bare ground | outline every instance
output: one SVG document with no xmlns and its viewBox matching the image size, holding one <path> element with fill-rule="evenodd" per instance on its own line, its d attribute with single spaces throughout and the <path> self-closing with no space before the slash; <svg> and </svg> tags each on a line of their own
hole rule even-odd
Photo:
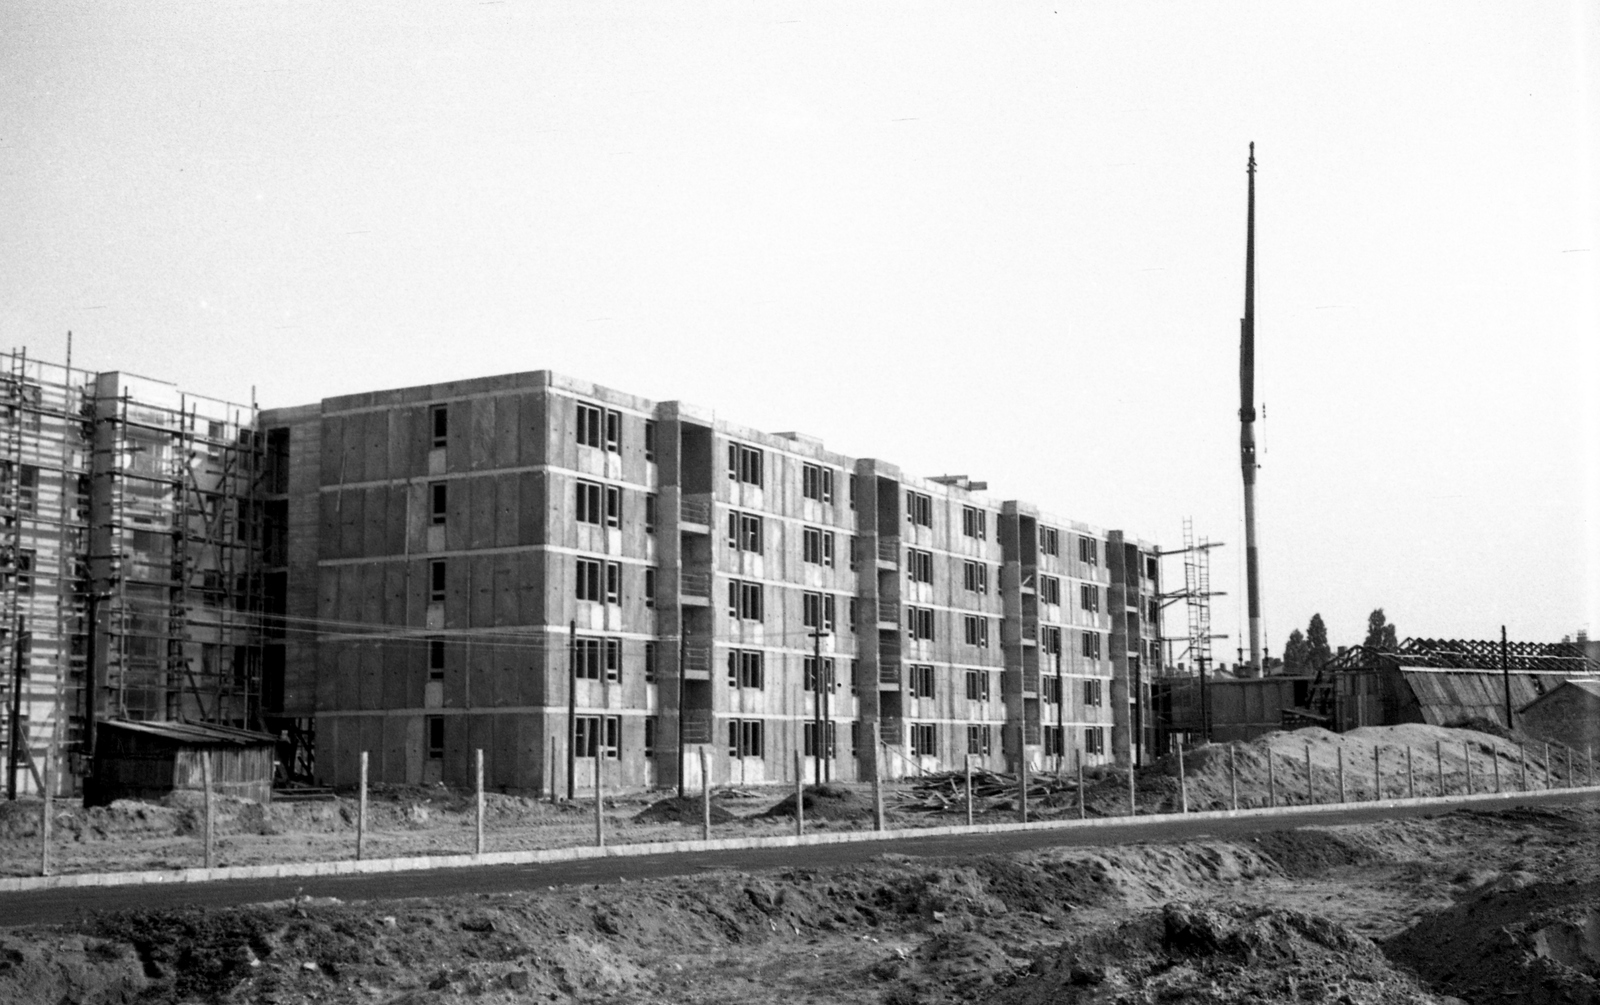
<svg viewBox="0 0 1600 1005">
<path fill-rule="evenodd" d="M 1343 759 L 1346 799 L 1372 799 L 1380 787 L 1383 796 L 1428 795 L 1444 792 L 1465 792 L 1471 758 L 1471 791 L 1482 792 L 1501 788 L 1526 786 L 1533 788 L 1588 782 L 1587 752 L 1576 752 L 1570 767 L 1562 750 L 1546 755 L 1543 747 L 1470 730 L 1410 725 L 1358 729 L 1341 735 L 1317 729 L 1274 733 L 1250 742 L 1202 747 L 1187 754 L 1183 768 L 1190 810 L 1229 808 L 1236 792 L 1240 807 L 1337 801 L 1339 764 Z M 57 873 L 192 867 L 203 862 L 201 800 L 183 793 L 158 803 L 123 801 L 91 810 L 63 801 L 54 805 L 51 856 Z M 218 865 L 244 865 L 348 858 L 355 851 L 356 802 L 347 792 L 333 801 L 263 805 L 219 797 L 213 817 Z M 367 857 L 462 854 L 475 850 L 473 794 L 436 787 L 384 786 L 370 792 Z M 566 847 L 594 843 L 593 802 L 560 803 L 514 794 L 487 793 L 485 821 L 486 849 L 496 851 Z M 604 811 L 607 843 L 670 841 L 699 836 L 700 809 L 693 795 L 682 805 L 657 793 L 607 798 Z M 793 790 L 780 786 L 762 790 L 721 789 L 713 794 L 713 824 L 716 837 L 793 833 Z M 41 803 L 23 800 L 0 804 L 0 875 L 34 875 L 39 871 Z M 837 784 L 807 789 L 806 829 L 863 829 L 873 824 L 870 786 Z M 893 829 L 965 822 L 965 801 L 932 813 L 915 798 L 915 778 L 886 789 L 886 823 Z M 1182 800 L 1176 757 L 1166 757 L 1137 773 L 1139 813 L 1176 812 Z M 1089 816 L 1123 815 L 1129 811 L 1127 770 L 1096 768 L 1086 772 L 1085 809 Z M 1032 819 L 1077 816 L 1075 778 L 1060 777 L 1056 795 L 1030 805 Z M 979 800 L 975 815 L 980 823 L 1017 820 L 1015 799 Z M 1308 786 L 1305 753 L 1311 752 L 1311 779 Z"/>
<path fill-rule="evenodd" d="M 943 861 L 885 854 L 866 867 L 710 873 L 699 877 L 504 895 L 364 903 L 298 901 L 216 910 L 143 911 L 91 916 L 71 926 L 0 930 L 0 1001 L 22 1005 L 151 1001 L 245 1003 L 668 1002 L 764 1005 L 834 1002 L 904 1005 L 973 1001 L 1025 1005 L 1065 1002 L 1271 1002 L 1386 1003 L 1600 1001 L 1600 857 L 1592 851 L 1600 820 L 1597 808 L 1454 812 L 1433 818 L 1275 832 L 1250 841 L 1069 849 Z"/>
</svg>

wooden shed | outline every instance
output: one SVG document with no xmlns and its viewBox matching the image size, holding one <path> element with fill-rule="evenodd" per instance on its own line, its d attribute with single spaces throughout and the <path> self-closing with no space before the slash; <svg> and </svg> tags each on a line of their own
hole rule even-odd
<svg viewBox="0 0 1600 1005">
<path fill-rule="evenodd" d="M 1582 753 L 1600 748 L 1600 681 L 1592 678 L 1568 679 L 1520 709 L 1520 724 L 1524 732 L 1539 739 L 1566 746 Z"/>
<path fill-rule="evenodd" d="M 203 791 L 202 758 L 211 756 L 212 785 L 214 793 L 269 803 L 273 782 L 276 736 L 221 725 L 184 722 L 108 720 L 98 723 L 91 776 L 84 783 L 85 806 L 104 805 L 116 799 L 159 799 L 179 790 Z"/>
</svg>

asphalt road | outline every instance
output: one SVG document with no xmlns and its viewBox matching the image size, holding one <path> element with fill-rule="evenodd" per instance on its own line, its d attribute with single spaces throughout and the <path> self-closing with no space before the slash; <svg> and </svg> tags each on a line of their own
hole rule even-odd
<svg viewBox="0 0 1600 1005">
<path fill-rule="evenodd" d="M 886 853 L 935 858 L 1027 851 L 1046 847 L 1179 842 L 1210 838 L 1235 839 L 1276 830 L 1439 815 L 1447 810 L 1437 806 L 1382 808 L 1353 804 L 1343 812 L 1286 813 L 1269 817 L 1197 820 L 1177 816 L 1149 817 L 1122 827 L 1045 830 L 997 834 L 915 837 L 892 841 L 642 856 L 543 864 L 486 866 L 352 876 L 248 880 L 0 893 L 0 927 L 70 922 L 94 911 L 185 906 L 223 907 L 304 896 L 335 897 L 345 901 L 376 901 L 491 893 L 691 875 L 720 868 L 747 871 L 786 867 L 819 868 L 864 863 Z M 1482 811 L 1518 805 L 1600 805 L 1600 793 L 1513 793 L 1470 804 L 1471 811 Z"/>
</svg>

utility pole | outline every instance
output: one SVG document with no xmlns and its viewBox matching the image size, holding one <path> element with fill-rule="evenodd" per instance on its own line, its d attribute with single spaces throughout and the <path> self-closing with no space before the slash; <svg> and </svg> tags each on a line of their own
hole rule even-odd
<svg viewBox="0 0 1600 1005">
<path fill-rule="evenodd" d="M 1506 722 L 1506 728 L 1510 730 L 1514 729 L 1511 689 L 1509 675 L 1508 645 L 1506 627 L 1502 624 L 1502 635 L 1500 649 L 1500 654 L 1503 682 Z"/>
<path fill-rule="evenodd" d="M 677 694 L 678 713 L 677 724 L 677 762 L 678 796 L 681 801 L 687 795 L 684 775 L 685 763 L 684 716 L 686 637 L 682 622 L 682 616 L 680 611 L 677 667 L 678 671 Z"/>
<path fill-rule="evenodd" d="M 1254 405 L 1254 292 L 1255 170 L 1254 146 L 1251 142 L 1247 171 L 1248 183 L 1247 235 L 1244 316 L 1241 321 L 1240 364 L 1241 405 L 1238 413 L 1241 424 L 1240 443 L 1246 543 L 1247 603 L 1250 660 L 1253 677 L 1262 676 L 1259 568 L 1255 513 L 1256 449 L 1253 427 L 1256 416 Z"/>
<path fill-rule="evenodd" d="M 812 634 L 814 645 L 813 668 L 814 706 L 813 712 L 814 746 L 814 783 L 821 784 L 824 778 L 825 745 L 823 704 L 824 700 L 824 672 L 821 654 L 821 640 L 826 633 L 821 628 L 821 604 L 820 599 L 817 606 L 818 626 Z"/>
<path fill-rule="evenodd" d="M 1057 721 L 1058 731 L 1057 737 L 1058 751 L 1057 770 L 1058 776 L 1063 767 L 1065 748 L 1065 700 L 1064 679 L 1062 671 L 1062 650 L 1064 646 L 1063 632 L 1058 628 L 1053 635 L 1056 676 Z"/>
<path fill-rule="evenodd" d="M 27 754 L 25 738 L 21 734 L 21 697 L 24 675 L 24 664 L 23 649 L 24 645 L 23 618 L 19 616 L 16 622 L 12 646 L 13 656 L 12 685 L 8 724 L 8 735 L 10 742 L 10 749 L 8 753 L 7 796 L 8 801 L 15 801 L 18 793 L 18 777 L 21 759 Z"/>
<path fill-rule="evenodd" d="M 1144 723 L 1143 717 L 1142 672 L 1141 657 L 1136 655 L 1131 658 L 1131 663 L 1134 706 L 1133 713 L 1134 733 L 1133 756 L 1133 765 L 1137 767 L 1142 765 L 1143 727 Z"/>
<path fill-rule="evenodd" d="M 567 777 L 567 796 L 569 803 L 575 799 L 576 717 L 577 649 L 576 644 L 576 619 L 569 622 L 569 691 L 568 698 L 566 771 Z"/>
</svg>

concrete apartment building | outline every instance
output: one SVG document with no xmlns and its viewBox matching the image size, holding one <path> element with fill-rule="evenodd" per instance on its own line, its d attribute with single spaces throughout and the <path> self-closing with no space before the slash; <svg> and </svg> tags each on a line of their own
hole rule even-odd
<svg viewBox="0 0 1600 1005">
<path fill-rule="evenodd" d="M 0 374 L 0 629 L 0 744 L 8 787 L 36 792 L 48 751 L 58 794 L 90 793 L 97 723 L 210 722 L 279 735 L 279 775 L 348 784 L 366 750 L 374 781 L 470 782 L 475 749 L 484 750 L 489 785 L 529 791 L 586 791 L 600 763 L 610 786 L 698 785 L 702 749 L 716 784 L 792 779 L 798 750 L 808 778 L 895 777 L 976 762 L 1014 769 L 1021 754 L 1043 770 L 1128 757 L 1142 749 L 1142 684 L 1158 650 L 1157 578 L 1150 546 L 1016 502 L 993 499 L 965 477 L 917 478 L 884 461 L 840 456 L 810 437 L 745 429 L 682 402 L 658 403 L 543 371 L 350 396 L 272 412 L 192 394 L 155 379 L 48 364 L 13 351 Z"/>
<path fill-rule="evenodd" d="M 1159 653 L 1158 568 L 1151 545 L 1010 501 L 996 501 L 966 478 L 914 478 L 888 462 L 835 455 L 810 436 L 749 430 L 682 402 L 658 403 L 543 371 L 326 399 L 319 405 L 262 412 L 267 478 L 264 536 L 268 713 L 299 740 L 301 767 L 334 785 L 352 782 L 363 750 L 374 781 L 468 783 L 480 748 L 489 786 L 538 791 L 590 790 L 599 764 L 609 786 L 698 785 L 702 748 L 716 784 L 792 780 L 798 750 L 808 778 L 822 776 L 846 780 L 959 766 L 968 754 L 985 766 L 1014 769 L 1021 755 L 1039 770 L 1128 758 L 1150 732 L 1138 696 Z"/>
</svg>

